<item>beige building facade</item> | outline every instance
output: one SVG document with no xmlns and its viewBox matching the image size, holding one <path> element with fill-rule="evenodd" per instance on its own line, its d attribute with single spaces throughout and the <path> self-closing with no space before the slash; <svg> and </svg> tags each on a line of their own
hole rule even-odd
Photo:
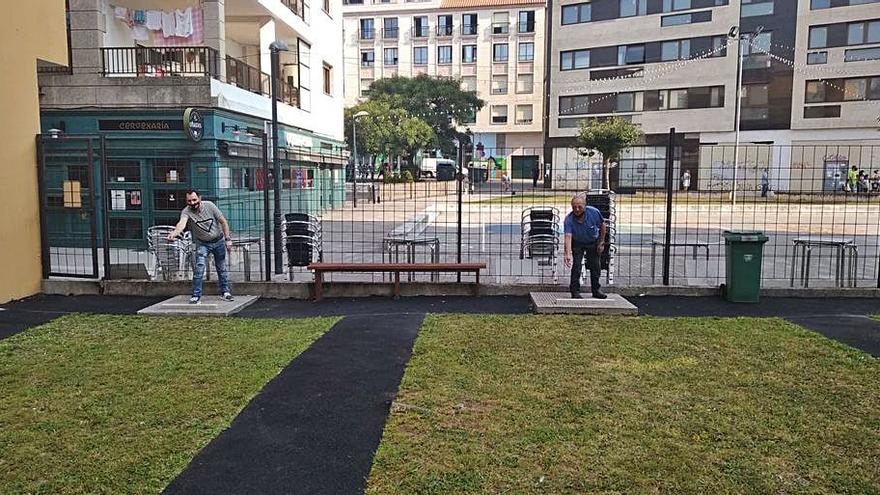
<svg viewBox="0 0 880 495">
<path fill-rule="evenodd" d="M 37 155 L 35 136 L 40 131 L 39 102 L 39 90 L 37 82 L 37 59 L 65 66 L 68 62 L 68 43 L 64 2 L 56 0 L 33 0 L 24 7 L 7 10 L 5 27 L 0 33 L 0 62 L 5 69 L 0 72 L 0 114 L 7 137 L 5 145 L 0 152 L 0 205 L 6 213 L 0 221 L 0 303 L 40 292 L 41 277 L 40 217 L 36 159 Z"/>
</svg>

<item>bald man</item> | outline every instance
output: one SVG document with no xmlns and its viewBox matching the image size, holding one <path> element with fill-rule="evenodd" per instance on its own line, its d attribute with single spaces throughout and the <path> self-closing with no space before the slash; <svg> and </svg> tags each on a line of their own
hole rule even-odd
<svg viewBox="0 0 880 495">
<path fill-rule="evenodd" d="M 606 227 L 602 216 L 598 209 L 591 206 L 585 206 L 585 196 L 580 194 L 573 197 L 571 201 L 572 212 L 567 215 L 564 221 L 564 259 L 566 266 L 571 267 L 570 290 L 572 298 L 581 299 L 580 288 L 580 280 L 582 267 L 585 261 L 590 273 L 591 289 L 593 298 L 604 299 L 608 297 L 600 291 L 600 284 L 601 266 L 600 257 L 604 250 L 604 243 L 606 236 Z"/>
</svg>

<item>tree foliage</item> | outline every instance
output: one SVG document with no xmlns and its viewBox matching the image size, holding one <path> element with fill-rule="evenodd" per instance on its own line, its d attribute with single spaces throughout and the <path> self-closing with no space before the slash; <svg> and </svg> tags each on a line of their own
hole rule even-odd
<svg viewBox="0 0 880 495">
<path fill-rule="evenodd" d="M 584 149 L 583 153 L 592 155 L 594 150 L 602 154 L 604 185 L 606 189 L 610 188 L 610 163 L 618 161 L 621 153 L 643 140 L 643 134 L 639 127 L 625 120 L 615 117 L 605 120 L 590 119 L 581 122 L 577 135 L 580 146 Z"/>
<path fill-rule="evenodd" d="M 368 114 L 357 119 L 357 154 L 362 155 L 374 155 L 383 154 L 390 157 L 400 157 L 406 160 L 410 159 L 418 149 L 427 147 L 435 142 L 436 137 L 430 126 L 419 118 L 410 116 L 404 109 L 394 105 L 391 99 L 370 100 L 345 110 L 345 130 L 347 142 L 352 145 L 352 132 L 355 114 L 365 110 Z"/>
<path fill-rule="evenodd" d="M 414 78 L 396 77 L 377 80 L 372 84 L 368 93 L 370 100 L 384 100 L 402 108 L 411 116 L 419 118 L 429 125 L 437 137 L 437 146 L 447 152 L 454 150 L 453 140 L 460 136 L 455 128 L 456 124 L 462 125 L 472 120 L 473 114 L 482 108 L 485 102 L 476 96 L 476 92 L 461 90 L 460 80 L 435 78 L 425 75 L 421 75 Z"/>
</svg>

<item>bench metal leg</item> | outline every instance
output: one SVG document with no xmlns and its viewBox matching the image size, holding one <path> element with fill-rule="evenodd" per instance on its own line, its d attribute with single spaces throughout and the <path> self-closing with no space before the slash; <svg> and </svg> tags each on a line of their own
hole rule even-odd
<svg viewBox="0 0 880 495">
<path fill-rule="evenodd" d="M 791 279 L 790 283 L 790 287 L 794 287 L 795 278 L 797 265 L 798 255 L 798 246 L 796 243 L 793 247 L 792 256 Z"/>
<path fill-rule="evenodd" d="M 315 300 L 320 301 L 323 297 L 323 272 L 319 271 L 315 271 Z"/>
<path fill-rule="evenodd" d="M 475 270 L 475 280 L 476 278 L 475 287 L 475 296 L 479 296 L 480 286 L 480 275 L 479 270 Z"/>
</svg>

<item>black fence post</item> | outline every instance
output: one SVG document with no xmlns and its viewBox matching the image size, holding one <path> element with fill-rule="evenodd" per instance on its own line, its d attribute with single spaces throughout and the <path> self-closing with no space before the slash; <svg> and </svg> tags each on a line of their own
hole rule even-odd
<svg viewBox="0 0 880 495">
<path fill-rule="evenodd" d="M 265 130 L 262 134 L 262 157 L 263 179 L 263 198 L 264 230 L 264 247 L 265 269 L 265 281 L 271 281 L 272 266 L 271 231 L 270 209 L 269 204 L 270 200 L 269 193 L 269 175 L 268 152 L 268 136 Z"/>
<path fill-rule="evenodd" d="M 103 233 L 102 237 L 104 268 L 104 279 L 109 279 L 111 263 L 110 250 L 110 242 L 109 238 L 110 228 L 108 209 L 108 198 L 109 194 L 108 181 L 107 158 L 106 137 L 99 137 L 100 143 L 100 154 L 101 171 L 100 178 L 102 195 L 101 206 L 99 210 L 96 204 L 95 213 L 101 212 L 102 217 Z"/>
<path fill-rule="evenodd" d="M 665 234 L 663 257 L 663 285 L 669 286 L 670 282 L 670 266 L 671 244 L 672 214 L 673 188 L 674 156 L 675 134 L 675 128 L 670 128 L 666 154 L 666 182 L 665 186 L 666 192 L 666 211 Z"/>
<path fill-rule="evenodd" d="M 459 167 L 457 177 L 457 235 L 457 263 L 462 263 L 462 204 L 463 200 L 462 196 L 463 192 L 462 186 L 463 174 L 463 162 L 461 145 L 457 151 L 457 156 L 459 163 Z M 458 272 L 457 277 L 457 282 L 461 282 L 461 272 Z M 471 172 L 469 169 L 469 175 Z"/>
<path fill-rule="evenodd" d="M 41 241 L 41 259 L 42 275 L 43 279 L 48 279 L 51 269 L 50 252 L 48 236 L 48 222 L 47 217 L 48 213 L 46 188 L 44 183 L 45 177 L 44 171 L 45 163 L 45 147 L 42 135 L 37 135 L 36 140 L 37 144 L 38 164 L 37 162 L 38 183 L 40 227 Z"/>
</svg>

